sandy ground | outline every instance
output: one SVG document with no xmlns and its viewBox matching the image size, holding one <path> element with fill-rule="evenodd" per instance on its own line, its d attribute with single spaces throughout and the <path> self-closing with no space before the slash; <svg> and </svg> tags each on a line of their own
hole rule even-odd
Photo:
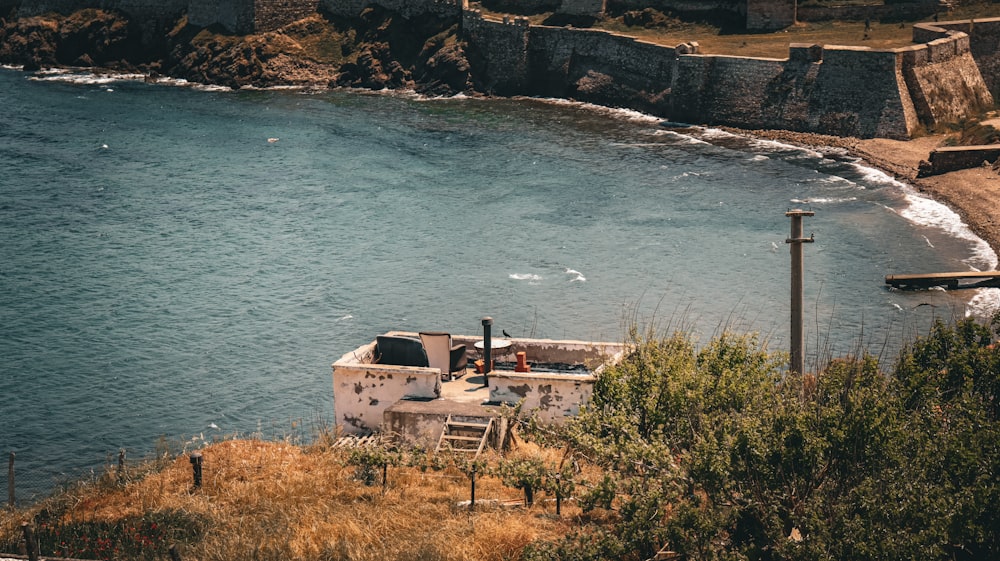
<svg viewBox="0 0 1000 561">
<path fill-rule="evenodd" d="M 962 217 L 972 230 L 1000 254 L 1000 177 L 995 166 L 985 166 L 917 179 L 918 166 L 921 160 L 928 160 L 931 151 L 944 143 L 946 136 L 942 135 L 921 137 L 907 141 L 883 139 L 858 139 L 776 131 L 753 131 L 753 135 L 804 145 L 842 147 L 872 165 L 915 187 L 932 198 L 947 205 Z"/>
</svg>

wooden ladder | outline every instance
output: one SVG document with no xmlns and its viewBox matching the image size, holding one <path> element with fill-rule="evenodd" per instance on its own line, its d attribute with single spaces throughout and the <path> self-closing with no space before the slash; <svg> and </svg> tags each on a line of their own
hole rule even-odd
<svg viewBox="0 0 1000 561">
<path fill-rule="evenodd" d="M 452 415 L 449 414 L 445 422 L 436 450 L 438 452 L 447 449 L 455 452 L 472 453 L 475 459 L 482 452 L 493 427 L 494 418 L 489 418 L 485 423 L 481 422 L 456 421 L 452 420 Z"/>
</svg>

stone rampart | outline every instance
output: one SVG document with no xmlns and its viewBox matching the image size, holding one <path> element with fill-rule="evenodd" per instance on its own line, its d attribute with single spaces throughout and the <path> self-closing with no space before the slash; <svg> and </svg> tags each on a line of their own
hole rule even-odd
<svg viewBox="0 0 1000 561">
<path fill-rule="evenodd" d="M 118 10 L 141 22 L 150 22 L 159 24 L 175 20 L 188 8 L 189 0 L 21 0 L 17 5 L 17 17 L 28 17 L 52 13 L 67 15 L 82 9 L 91 8 L 107 10 Z"/>
<path fill-rule="evenodd" d="M 317 13 L 319 0 L 257 0 L 254 17 L 254 27 L 257 32 L 263 32 L 272 31 L 293 22 Z"/>
<path fill-rule="evenodd" d="M 429 13 L 444 17 L 454 17 L 456 20 L 460 18 L 462 13 L 461 0 L 318 0 L 320 10 L 340 17 L 351 18 L 355 17 L 368 7 L 378 6 L 397 13 L 406 18 L 411 18 L 418 15 Z"/>
<path fill-rule="evenodd" d="M 930 164 L 930 169 L 924 172 L 925 176 L 976 167 L 987 163 L 991 164 L 1000 160 L 1000 145 L 995 145 L 949 147 L 939 148 L 931 152 L 929 156 Z"/>
<path fill-rule="evenodd" d="M 652 100 L 661 97 L 669 89 L 672 78 L 674 59 L 673 50 L 625 36 L 598 30 L 532 26 L 530 30 L 528 52 L 530 81 L 533 94 L 557 97 L 573 97 L 597 103 L 606 103 L 611 100 L 602 99 L 612 93 L 590 87 L 608 80 L 615 82 L 615 98 L 628 97 Z M 652 106 L 632 105 L 638 110 L 656 110 Z"/>
<path fill-rule="evenodd" d="M 192 1 L 188 11 L 188 20 L 191 25 L 206 27 L 216 24 L 221 25 L 230 32 L 241 34 L 250 33 L 254 28 L 254 0 L 231 0 L 224 2 L 202 2 Z"/>
<path fill-rule="evenodd" d="M 797 17 L 797 0 L 747 0 L 746 14 L 746 29 L 752 31 L 771 31 L 785 28 L 795 24 Z"/>
<path fill-rule="evenodd" d="M 968 36 L 969 51 L 978 68 L 980 73 L 994 100 L 1000 100 L 1000 18 L 989 18 L 991 19 L 942 22 L 917 24 L 913 25 L 914 42 L 925 43 L 943 37 L 950 31 L 962 32 Z"/>
<path fill-rule="evenodd" d="M 527 19 L 521 18 L 510 19 L 506 18 L 501 22 L 488 20 L 477 10 L 463 10 L 462 31 L 473 52 L 484 61 L 484 68 L 478 69 L 488 91 L 502 95 L 513 95 L 526 93 L 530 86 L 527 57 L 530 25 Z"/>
<path fill-rule="evenodd" d="M 910 21 L 931 16 L 941 10 L 940 3 L 936 0 L 920 2 L 910 2 L 875 5 L 850 5 L 834 6 L 812 5 L 799 5 L 797 11 L 797 20 L 803 22 L 815 22 L 835 20 L 860 21 L 867 19 L 875 21 L 897 21 L 906 20 Z"/>
</svg>

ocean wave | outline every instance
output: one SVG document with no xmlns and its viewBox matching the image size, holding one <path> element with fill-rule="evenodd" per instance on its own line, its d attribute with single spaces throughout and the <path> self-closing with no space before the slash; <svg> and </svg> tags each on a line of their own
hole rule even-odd
<svg viewBox="0 0 1000 561">
<path fill-rule="evenodd" d="M 858 197 L 814 197 L 816 198 L 796 199 L 791 199 L 790 202 L 798 204 L 832 204 L 858 201 Z"/>
<path fill-rule="evenodd" d="M 118 82 L 131 81 L 142 81 L 147 77 L 143 74 L 129 73 L 98 73 L 69 68 L 52 68 L 38 71 L 29 76 L 29 80 L 47 82 L 61 82 L 85 85 L 104 85 Z"/>
<path fill-rule="evenodd" d="M 1000 289 L 994 288 L 984 288 L 978 290 L 969 302 L 966 311 L 966 317 L 990 317 L 998 311 L 1000 311 Z"/>
<path fill-rule="evenodd" d="M 522 100 L 541 101 L 550 105 L 579 108 L 599 114 L 613 117 L 617 119 L 633 122 L 651 124 L 657 124 L 662 122 L 662 118 L 658 117 L 632 109 L 608 107 L 585 102 L 566 99 L 554 98 L 536 98 L 521 96 L 516 96 L 511 99 Z"/>
<path fill-rule="evenodd" d="M 991 270 L 996 268 L 998 259 L 996 254 L 986 242 L 974 234 L 968 226 L 964 223 L 959 215 L 943 204 L 920 195 L 912 186 L 900 183 L 907 206 L 899 211 L 899 215 L 915 224 L 940 230 L 950 237 L 967 241 L 971 246 L 971 256 L 962 261 L 972 268 L 980 270 Z"/>
<path fill-rule="evenodd" d="M 576 270 L 570 268 L 566 268 L 565 273 L 569 275 L 575 275 L 575 277 L 569 280 L 571 282 L 586 282 L 586 279 L 583 274 Z"/>
<path fill-rule="evenodd" d="M 707 139 L 732 141 L 738 140 L 752 150 L 768 153 L 785 152 L 791 152 L 800 157 L 821 159 L 825 156 L 820 152 L 813 149 L 773 140 L 749 137 L 720 129 L 707 127 L 697 127 L 700 137 Z"/>
<path fill-rule="evenodd" d="M 512 273 L 507 276 L 512 280 L 527 281 L 534 283 L 542 280 L 543 277 L 539 276 L 541 275 L 526 273 Z"/>
</svg>

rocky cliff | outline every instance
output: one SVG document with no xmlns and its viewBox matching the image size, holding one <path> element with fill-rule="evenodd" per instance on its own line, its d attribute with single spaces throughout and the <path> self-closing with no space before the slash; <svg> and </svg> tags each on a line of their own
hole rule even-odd
<svg viewBox="0 0 1000 561">
<path fill-rule="evenodd" d="M 861 47 L 791 45 L 787 60 L 701 55 L 695 43 L 666 47 L 603 31 L 529 24 L 527 18 L 488 19 L 453 2 L 432 0 L 318 0 L 318 12 L 263 33 L 239 35 L 212 16 L 208 27 L 193 24 L 183 10 L 174 19 L 164 19 L 174 8 L 147 9 L 150 0 L 105 0 L 116 5 L 135 4 L 129 11 L 89 9 L 65 15 L 49 13 L 0 21 L 0 62 L 23 65 L 28 70 L 54 65 L 92 66 L 165 75 L 233 87 L 289 84 L 372 88 L 406 88 L 435 95 L 466 94 L 535 95 L 576 99 L 605 105 L 633 108 L 672 120 L 750 128 L 768 128 L 861 137 L 909 138 L 919 127 L 957 121 L 993 104 L 997 72 L 984 81 L 983 68 L 995 68 L 1000 19 L 962 25 L 914 26 L 915 39 L 924 43 L 903 49 L 877 50 Z M 261 12 L 258 0 L 249 12 L 216 15 L 232 24 L 265 13 L 277 23 L 275 12 Z"/>
</svg>

